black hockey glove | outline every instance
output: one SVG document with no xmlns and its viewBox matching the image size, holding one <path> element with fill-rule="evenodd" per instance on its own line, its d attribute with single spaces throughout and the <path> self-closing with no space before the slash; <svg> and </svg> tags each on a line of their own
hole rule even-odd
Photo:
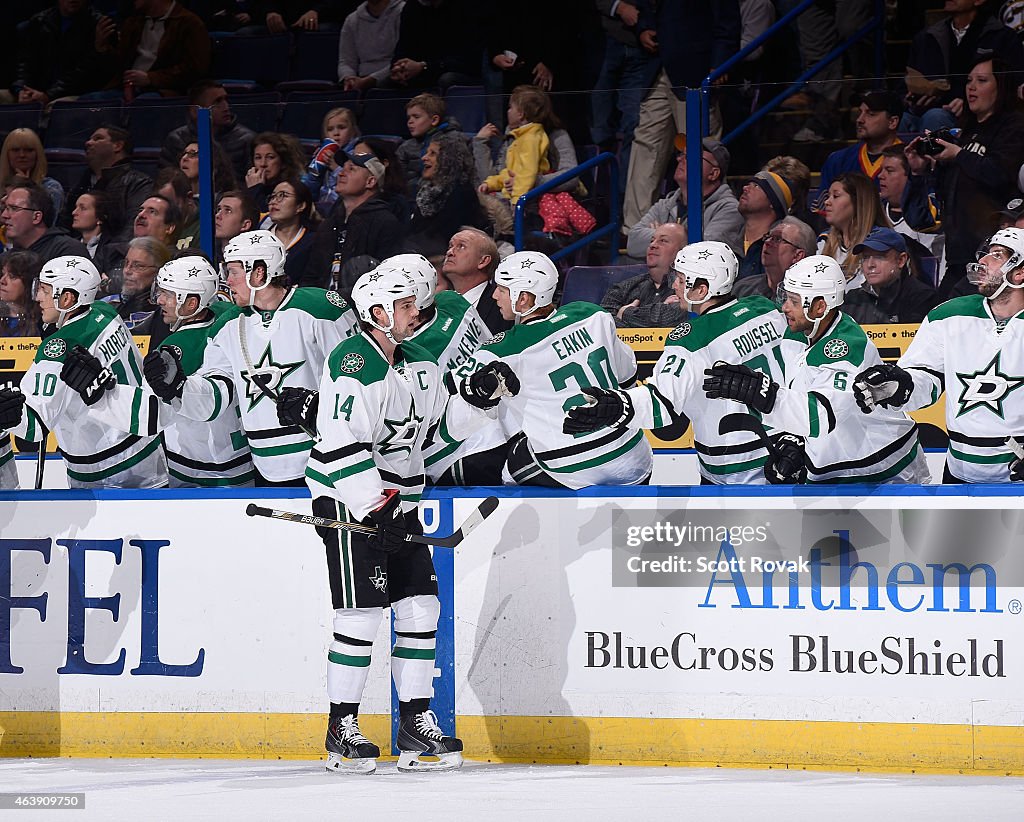
<svg viewBox="0 0 1024 822">
<path fill-rule="evenodd" d="M 901 407 L 909 401 L 914 388 L 913 379 L 907 371 L 894 364 L 883 363 L 871 367 L 859 373 L 855 378 L 853 384 L 853 392 L 857 403 L 863 413 L 869 413 L 878 405 L 897 408 Z"/>
<path fill-rule="evenodd" d="M 397 490 L 387 488 L 384 492 L 387 498 L 384 503 L 372 512 L 363 520 L 364 524 L 377 528 L 377 534 L 368 536 L 368 547 L 389 554 L 397 552 L 408 545 L 405 539 L 408 532 L 406 517 L 401 508 L 401 498 Z"/>
<path fill-rule="evenodd" d="M 11 387 L 0 388 L 0 429 L 6 430 L 14 427 L 20 423 L 25 402 L 25 396 L 19 389 Z"/>
<path fill-rule="evenodd" d="M 90 406 L 99 401 L 105 392 L 116 385 L 116 378 L 110 368 L 104 368 L 99 359 L 82 346 L 77 344 L 69 353 L 65 361 L 60 374 L 62 381 L 79 394 L 86 405 Z"/>
<path fill-rule="evenodd" d="M 312 433 L 316 433 L 316 425 L 319 395 L 317 391 L 296 387 L 288 387 L 281 389 L 277 403 L 277 414 L 279 422 L 282 426 L 296 426 L 303 427 Z"/>
<path fill-rule="evenodd" d="M 745 404 L 761 413 L 768 413 L 773 409 L 778 387 L 767 375 L 743 365 L 733 364 L 718 361 L 709 369 L 705 369 L 705 378 L 703 388 L 709 398 L 731 399 Z"/>
<path fill-rule="evenodd" d="M 502 396 L 516 396 L 520 389 L 519 379 L 508 365 L 503 362 L 497 361 L 490 363 L 463 380 L 460 387 L 460 392 L 465 401 L 474 406 L 485 410 L 497 406 Z"/>
<path fill-rule="evenodd" d="M 169 347 L 161 347 L 145 356 L 143 371 L 146 381 L 155 394 L 167 403 L 176 398 L 180 398 L 186 378 L 181 363 L 180 357 L 174 349 Z"/>
<path fill-rule="evenodd" d="M 581 392 L 588 398 L 588 403 L 570 408 L 563 420 L 562 431 L 566 434 L 588 433 L 604 427 L 618 428 L 626 426 L 634 416 L 634 408 L 629 395 L 625 392 L 592 387 L 584 387 Z"/>
<path fill-rule="evenodd" d="M 1024 482 L 1024 437 L 1011 437 L 1007 438 L 1006 443 L 1015 458 L 1008 464 L 1010 481 L 1019 482 Z"/>
<path fill-rule="evenodd" d="M 805 451 L 803 438 L 789 433 L 780 433 L 770 437 L 773 447 L 770 451 L 768 459 L 764 466 L 764 473 L 767 480 L 770 484 L 802 484 L 806 481 L 807 473 Z"/>
</svg>

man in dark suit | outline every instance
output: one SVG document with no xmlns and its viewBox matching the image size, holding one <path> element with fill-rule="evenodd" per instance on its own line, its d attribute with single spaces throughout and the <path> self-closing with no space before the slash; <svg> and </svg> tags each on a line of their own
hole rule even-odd
<svg viewBox="0 0 1024 822">
<path fill-rule="evenodd" d="M 495 285 L 492 278 L 500 259 L 496 245 L 489 235 L 476 228 L 464 227 L 451 238 L 442 265 L 441 272 L 450 282 L 454 290 L 466 298 L 477 310 L 492 335 L 507 330 L 514 324 L 503 319 L 493 296 Z"/>
</svg>

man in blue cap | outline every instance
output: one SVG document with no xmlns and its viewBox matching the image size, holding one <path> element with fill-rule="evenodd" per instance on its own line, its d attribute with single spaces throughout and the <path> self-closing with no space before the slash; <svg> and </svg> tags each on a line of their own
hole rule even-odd
<svg viewBox="0 0 1024 822">
<path fill-rule="evenodd" d="M 892 323 L 919 323 L 940 301 L 936 290 L 910 272 L 910 258 L 904 236 L 889 228 L 875 227 L 862 242 L 855 247 L 853 253 L 861 256 L 860 276 L 851 282 L 860 282 L 860 286 L 848 290 L 843 310 L 861 324 Z"/>
</svg>

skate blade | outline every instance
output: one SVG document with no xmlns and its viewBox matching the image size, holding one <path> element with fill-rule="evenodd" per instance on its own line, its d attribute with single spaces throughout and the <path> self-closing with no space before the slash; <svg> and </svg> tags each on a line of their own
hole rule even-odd
<svg viewBox="0 0 1024 822">
<path fill-rule="evenodd" d="M 347 759 L 336 753 L 329 753 L 328 759 L 326 765 L 326 770 L 330 772 L 362 775 L 375 773 L 376 768 L 376 759 L 372 758 L 351 759 Z"/>
<path fill-rule="evenodd" d="M 426 771 L 450 771 L 462 768 L 463 760 L 462 752 L 455 752 L 433 755 L 421 752 L 409 751 L 401 751 L 397 766 L 399 771 L 407 772 Z"/>
</svg>

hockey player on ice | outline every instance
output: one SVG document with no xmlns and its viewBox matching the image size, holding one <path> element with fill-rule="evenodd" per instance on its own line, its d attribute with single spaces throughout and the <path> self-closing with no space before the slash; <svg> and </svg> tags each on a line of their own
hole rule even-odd
<svg viewBox="0 0 1024 822">
<path fill-rule="evenodd" d="M 980 293 L 949 300 L 930 311 L 904 355 L 894 364 L 877 364 L 859 373 L 853 383 L 860 408 L 872 417 L 888 408 L 920 409 L 934 404 L 945 391 L 945 415 L 949 441 L 943 483 L 1024 481 L 1024 462 L 1006 441 L 1013 437 L 1024 443 L 1024 391 L 1019 391 L 1024 385 L 1024 230 L 1010 227 L 998 231 L 982 246 L 977 263 L 969 264 L 967 277 Z"/>
<path fill-rule="evenodd" d="M 128 435 L 108 425 L 106 418 L 60 379 L 61 371 L 73 350 L 80 346 L 100 361 L 106 383 L 137 387 L 142 384 L 142 360 L 127 328 L 111 306 L 94 300 L 102 278 L 93 263 L 83 256 L 61 256 L 45 263 L 33 288 L 45 324 L 55 324 L 55 329 L 42 340 L 33 364 L 21 381 L 21 394 L 0 388 L 0 422 L 19 438 L 41 443 L 45 436 L 44 426 L 54 432 L 66 465 L 70 488 L 153 488 L 167 486 L 167 469 L 159 437 Z"/>
<path fill-rule="evenodd" d="M 781 384 L 747 366 L 720 362 L 707 369 L 704 388 L 709 398 L 739 400 L 760 416 L 765 425 L 790 435 L 776 440 L 775 453 L 765 473 L 774 473 L 773 482 L 844 483 L 926 483 L 929 476 L 915 423 L 903 413 L 887 410 L 868 417 L 858 411 L 853 392 L 853 377 L 867 366 L 882 363 L 876 348 L 859 325 L 841 311 L 847 280 L 838 263 L 833 258 L 815 254 L 796 262 L 784 275 L 780 296 L 788 327 L 783 345 L 785 381 Z"/>
<path fill-rule="evenodd" d="M 338 294 L 315 288 L 289 286 L 284 267 L 286 252 L 280 241 L 267 230 L 240 233 L 226 245 L 223 253 L 228 286 L 242 313 L 224 323 L 207 344 L 200 368 L 189 376 L 175 350 L 164 347 L 150 353 L 145 360 L 145 377 L 153 391 L 183 416 L 202 423 L 235 413 L 232 400 L 236 400 L 256 471 L 256 485 L 302 485 L 307 457 L 315 441 L 299 425 L 281 426 L 278 420 L 277 406 L 288 386 L 315 389 L 329 353 L 357 327 L 353 310 Z"/>
<path fill-rule="evenodd" d="M 774 303 L 758 295 L 739 299 L 731 294 L 738 270 L 738 260 L 727 244 L 709 241 L 690 244 L 678 253 L 672 266 L 678 275 L 673 282 L 676 296 L 700 316 L 679 325 L 669 335 L 663 352 L 648 383 L 624 390 L 597 388 L 583 389 L 591 403 L 570 408 L 562 425 L 566 433 L 590 433 L 608 426 L 659 429 L 681 417 L 691 419 L 702 484 L 764 484 L 768 453 L 762 441 L 743 430 L 720 435 L 718 422 L 727 414 L 747 411 L 739 402 L 709 402 L 702 389 L 705 368 L 741 353 L 744 364 L 778 381 L 783 378 L 781 344 L 787 325 Z"/>
<path fill-rule="evenodd" d="M 380 750 L 359 731 L 358 711 L 370 664 L 371 651 L 385 608 L 392 607 L 396 640 L 390 665 L 399 700 L 399 771 L 450 770 L 462 766 L 462 740 L 443 734 L 430 707 L 435 665 L 435 638 L 440 606 L 432 560 L 427 546 L 405 541 L 407 533 L 423 534 L 417 508 L 424 483 L 423 445 L 429 426 L 442 419 L 449 429 L 469 433 L 484 422 L 504 397 L 518 392 L 517 376 L 501 362 L 487 366 L 456 385 L 453 375 L 440 367 L 430 353 L 409 340 L 419 318 L 417 283 L 401 269 L 377 269 L 361 276 L 351 292 L 364 330 L 337 347 L 328 359 L 320 385 L 316 427 L 320 440 L 311 452 L 306 474 L 316 516 L 366 523 L 379 529 L 375 536 L 319 528 L 326 550 L 334 616 L 334 637 L 328 653 L 328 694 L 331 704 L 327 735 L 328 771 L 373 773 Z"/>
<path fill-rule="evenodd" d="M 139 387 L 108 385 L 98 376 L 101 366 L 98 360 L 83 349 L 77 348 L 70 353 L 61 375 L 62 379 L 79 393 L 87 404 L 94 405 L 108 423 L 119 430 L 136 435 L 162 433 L 171 487 L 247 487 L 253 485 L 254 471 L 248 444 L 242 430 L 236 401 L 232 397 L 230 410 L 209 421 L 196 421 L 176 413 L 172 406 L 161 401 L 148 385 Z M 232 304 L 216 300 L 219 283 L 219 274 L 203 256 L 189 255 L 168 262 L 159 270 L 154 281 L 152 297 L 172 333 L 159 344 L 180 360 L 183 373 L 187 376 L 196 372 L 202 363 L 207 345 L 226 323 L 239 315 L 240 310 Z"/>
</svg>

